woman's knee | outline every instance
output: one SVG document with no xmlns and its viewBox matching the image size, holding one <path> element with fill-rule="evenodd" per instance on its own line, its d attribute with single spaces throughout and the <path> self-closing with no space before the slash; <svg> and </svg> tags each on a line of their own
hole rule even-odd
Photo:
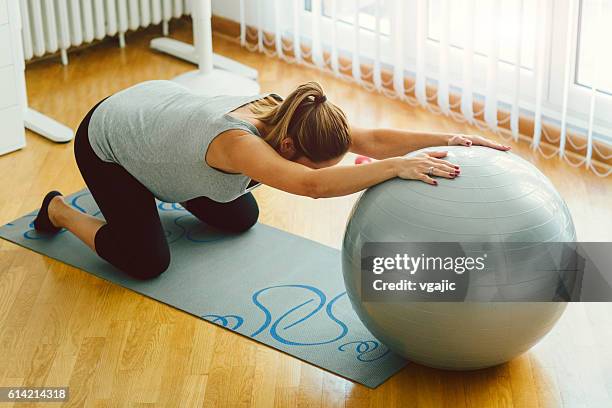
<svg viewBox="0 0 612 408">
<path fill-rule="evenodd" d="M 124 272 L 135 278 L 144 280 L 156 278 L 166 271 L 169 267 L 171 258 L 169 252 L 164 251 L 162 252 L 135 255 L 129 265 Z"/>
<path fill-rule="evenodd" d="M 166 271 L 170 264 L 171 257 L 169 247 L 165 238 L 162 234 L 149 233 L 138 236 L 128 234 L 123 231 L 118 231 L 107 224 L 99 229 L 95 237 L 95 248 L 98 255 L 123 272 L 138 279 L 149 279 L 157 277 Z"/>
<path fill-rule="evenodd" d="M 181 203 L 186 209 L 199 219 L 210 226 L 231 232 L 238 233 L 243 232 L 251 228 L 257 223 L 259 215 L 259 209 L 255 199 L 251 192 L 241 196 L 235 200 L 227 203 L 216 202 L 206 197 L 200 197 Z"/>
<path fill-rule="evenodd" d="M 259 208 L 255 199 L 251 193 L 248 193 L 240 198 L 240 203 L 230 218 L 231 229 L 236 232 L 244 232 L 251 228 L 257 223 L 259 216 Z"/>
<path fill-rule="evenodd" d="M 228 224 L 227 229 L 237 233 L 244 232 L 251 228 L 257 223 L 259 215 L 259 211 L 257 207 L 253 207 L 247 212 L 241 214 L 231 219 Z"/>
</svg>

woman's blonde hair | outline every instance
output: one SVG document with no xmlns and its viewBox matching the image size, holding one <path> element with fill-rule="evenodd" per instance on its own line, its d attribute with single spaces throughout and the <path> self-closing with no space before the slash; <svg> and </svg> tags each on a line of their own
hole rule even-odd
<svg viewBox="0 0 612 408">
<path fill-rule="evenodd" d="M 257 118 L 272 129 L 263 139 L 274 148 L 277 149 L 283 140 L 288 137 L 292 139 L 298 155 L 302 155 L 314 162 L 322 162 L 340 157 L 348 151 L 351 142 L 348 122 L 344 113 L 340 108 L 328 101 L 321 86 L 316 82 L 308 82 L 299 86 L 284 100 L 269 96 L 251 105 L 251 110 Z"/>
</svg>

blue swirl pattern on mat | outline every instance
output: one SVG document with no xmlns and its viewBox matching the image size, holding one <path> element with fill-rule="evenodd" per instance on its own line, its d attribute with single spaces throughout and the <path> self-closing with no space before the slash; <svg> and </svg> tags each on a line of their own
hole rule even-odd
<svg viewBox="0 0 612 408">
<path fill-rule="evenodd" d="M 326 300 L 325 294 L 320 290 L 312 286 L 306 285 L 281 285 L 264 288 L 258 291 L 253 294 L 252 299 L 253 303 L 264 313 L 265 321 L 256 331 L 250 335 L 254 338 L 270 326 L 270 334 L 272 338 L 284 344 L 294 346 L 307 346 L 320 345 L 332 343 L 344 337 L 348 332 L 348 326 L 333 315 L 333 304 L 342 296 L 346 294 L 346 291 L 332 299 L 327 305 L 325 309 L 326 315 L 339 326 L 340 332 L 335 338 L 322 340 L 315 342 L 302 342 L 290 340 L 284 337 L 279 332 L 278 326 L 282 323 L 284 319 L 305 306 L 318 299 L 318 303 L 314 309 L 310 311 L 307 315 L 281 328 L 283 330 L 287 330 L 302 323 L 315 315 L 325 306 Z M 316 294 L 316 299 L 310 299 L 290 309 L 284 313 L 270 325 L 272 318 L 270 311 L 258 299 L 261 294 L 269 290 L 280 288 L 301 288 Z"/>
<path fill-rule="evenodd" d="M 390 350 L 386 348 L 383 348 L 379 342 L 374 340 L 368 340 L 364 341 L 354 341 L 342 344 L 338 348 L 339 351 L 344 351 L 348 348 L 352 348 L 357 354 L 357 360 L 364 362 L 370 362 L 378 360 L 384 357 L 390 353 Z M 374 353 L 380 346 L 381 352 L 374 354 Z M 375 356 L 371 356 L 372 353 Z"/>
<path fill-rule="evenodd" d="M 237 330 L 244 323 L 244 319 L 242 317 L 235 315 L 222 315 L 209 314 L 201 316 L 201 317 L 211 322 L 215 323 L 232 330 Z M 229 324 L 233 321 L 233 325 Z"/>
<path fill-rule="evenodd" d="M 252 302 L 257 308 L 263 312 L 264 320 L 256 330 L 249 335 L 254 338 L 267 331 L 273 339 L 286 346 L 320 346 L 338 342 L 349 334 L 349 327 L 333 313 L 333 306 L 341 298 L 346 296 L 346 292 L 340 293 L 327 302 L 327 296 L 319 289 L 311 285 L 297 284 L 289 284 L 266 287 L 253 293 Z M 308 320 L 314 317 L 325 308 L 324 315 L 337 325 L 339 332 L 335 337 L 323 339 L 316 341 L 306 341 L 290 340 L 282 332 L 297 326 L 307 324 Z M 278 317 L 274 319 L 270 310 L 260 300 L 261 295 L 273 289 L 280 290 L 300 289 L 311 295 L 310 299 L 290 308 Z M 378 341 L 370 339 L 346 342 L 336 347 L 339 352 L 353 351 L 357 360 L 364 363 L 370 363 L 381 359 L 390 354 L 389 350 Z M 234 330 L 243 325 L 245 319 L 235 314 L 222 315 L 216 314 L 206 314 L 203 318 L 227 328 Z M 307 313 L 291 322 L 285 322 L 300 311 Z M 303 310 L 307 306 L 311 306 L 311 310 L 307 312 Z"/>
</svg>

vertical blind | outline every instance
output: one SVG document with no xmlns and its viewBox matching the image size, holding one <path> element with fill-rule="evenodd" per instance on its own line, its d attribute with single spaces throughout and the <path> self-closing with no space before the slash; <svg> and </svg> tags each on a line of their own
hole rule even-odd
<svg viewBox="0 0 612 408">
<path fill-rule="evenodd" d="M 602 162 L 611 159 L 595 140 L 596 123 L 605 110 L 597 111 L 602 95 L 598 88 L 604 72 L 598 67 L 589 87 L 590 92 L 586 125 L 580 126 L 570 123 L 570 88 L 574 85 L 578 7 L 580 0 L 535 0 L 534 15 L 525 20 L 531 0 L 513 0 L 510 16 L 506 0 L 460 0 L 460 13 L 454 7 L 457 0 L 240 0 L 240 43 L 248 49 L 280 58 L 288 62 L 310 65 L 361 85 L 365 88 L 428 110 L 491 131 L 504 138 L 518 140 L 522 133 L 529 138 L 532 148 L 547 157 L 558 156 L 574 167 L 585 166 L 603 178 L 612 173 L 612 169 L 594 164 L 594 153 Z M 553 69 L 563 71 L 561 106 L 553 107 L 547 100 L 551 62 L 547 60 L 552 48 L 563 48 L 563 63 Z M 565 29 L 567 34 L 561 45 L 551 33 L 553 18 L 551 11 L 553 3 L 566 9 Z M 596 0 L 599 13 L 594 29 L 600 38 L 604 38 L 604 0 Z M 526 44 L 533 48 L 533 65 L 525 59 Z M 461 24 L 461 45 L 456 43 L 457 32 L 452 24 Z M 510 39 L 505 28 L 509 24 L 515 29 Z M 525 117 L 534 125 L 520 126 Z M 431 28 L 437 28 L 437 38 L 432 39 Z M 525 80 L 526 64 L 532 80 Z M 509 49 L 510 62 L 505 59 Z M 529 22 L 534 28 L 528 31 Z M 502 90 L 502 80 L 507 89 Z"/>
</svg>

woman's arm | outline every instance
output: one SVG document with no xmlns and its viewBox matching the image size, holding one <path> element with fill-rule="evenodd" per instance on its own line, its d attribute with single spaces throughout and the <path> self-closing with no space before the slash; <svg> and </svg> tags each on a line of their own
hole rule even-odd
<svg viewBox="0 0 612 408">
<path fill-rule="evenodd" d="M 427 147 L 453 145 L 462 145 L 466 146 L 477 145 L 489 147 L 500 150 L 510 150 L 509 146 L 502 145 L 480 136 L 476 136 L 446 133 L 442 132 L 430 132 L 390 129 L 371 129 L 352 127 L 351 132 L 352 141 L 351 150 L 354 153 L 378 159 L 383 159 L 393 157 L 402 156 L 410 152 Z"/>
<path fill-rule="evenodd" d="M 297 163 L 284 159 L 264 141 L 254 135 L 246 134 L 231 136 L 227 135 L 222 142 L 224 170 L 242 173 L 259 182 L 290 193 L 314 198 L 335 197 L 354 193 L 394 177 L 420 180 L 433 185 L 438 183 L 427 175 L 433 166 L 435 176 L 454 178 L 458 173 L 458 167 L 442 159 L 447 152 L 435 152 L 410 158 L 391 158 L 360 166 L 337 166 L 318 169 L 312 169 Z"/>
</svg>

